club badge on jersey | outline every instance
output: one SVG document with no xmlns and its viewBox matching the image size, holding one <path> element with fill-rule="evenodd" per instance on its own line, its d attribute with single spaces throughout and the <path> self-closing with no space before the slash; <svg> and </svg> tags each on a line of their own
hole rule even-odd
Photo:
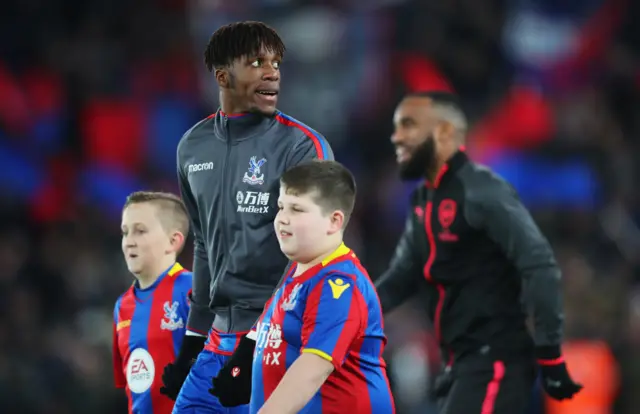
<svg viewBox="0 0 640 414">
<path fill-rule="evenodd" d="M 261 167 L 268 161 L 264 158 L 258 160 L 256 156 L 252 156 L 249 162 L 250 166 L 248 172 L 245 172 L 243 178 L 243 182 L 252 185 L 262 185 L 264 182 L 264 175 L 261 171 Z"/>
</svg>

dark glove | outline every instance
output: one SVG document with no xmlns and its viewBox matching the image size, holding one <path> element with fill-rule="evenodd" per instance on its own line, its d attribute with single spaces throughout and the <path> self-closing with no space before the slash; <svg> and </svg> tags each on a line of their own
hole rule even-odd
<svg viewBox="0 0 640 414">
<path fill-rule="evenodd" d="M 234 407 L 250 403 L 251 391 L 253 357 L 256 341 L 245 336 L 240 341 L 234 353 L 217 375 L 212 380 L 213 387 L 208 392 L 217 397 L 223 407 Z"/>
<path fill-rule="evenodd" d="M 540 347 L 536 349 L 536 352 L 542 375 L 542 383 L 543 387 L 549 396 L 556 400 L 570 399 L 584 387 L 574 382 L 570 376 L 563 358 L 561 356 L 560 347 L 551 347 Z"/>
<path fill-rule="evenodd" d="M 183 341 L 179 354 L 175 361 L 165 366 L 162 376 L 163 385 L 160 389 L 160 393 L 165 395 L 171 399 L 176 400 L 180 390 L 189 373 L 190 369 L 201 350 L 203 349 L 206 337 L 201 336 L 185 335 Z"/>
</svg>

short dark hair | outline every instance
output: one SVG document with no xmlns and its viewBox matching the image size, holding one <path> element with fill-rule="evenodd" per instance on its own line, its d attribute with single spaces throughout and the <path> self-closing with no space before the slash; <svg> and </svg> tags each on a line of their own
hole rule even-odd
<svg viewBox="0 0 640 414">
<path fill-rule="evenodd" d="M 466 131 L 468 127 L 468 121 L 464 110 L 462 107 L 459 97 L 453 93 L 440 91 L 421 91 L 408 94 L 406 97 L 411 97 L 426 98 L 431 100 L 431 106 L 433 109 L 440 110 L 440 116 L 450 122 L 454 127 L 460 131 Z M 464 139 L 463 134 L 460 138 Z"/>
<path fill-rule="evenodd" d="M 280 178 L 280 182 L 288 194 L 301 195 L 317 192 L 314 200 L 326 214 L 338 209 L 345 214 L 344 228 L 347 224 L 354 208 L 356 195 L 356 184 L 353 174 L 345 167 L 337 161 L 316 159 L 298 165 L 286 171 Z"/>
<path fill-rule="evenodd" d="M 189 230 L 189 222 L 188 213 L 185 205 L 181 199 L 175 194 L 163 192 L 145 191 L 138 191 L 130 194 L 127 198 L 123 207 L 123 212 L 129 205 L 148 203 L 155 205 L 158 209 L 158 216 L 162 226 L 167 232 L 177 230 L 181 232 L 186 238 Z"/>
<path fill-rule="evenodd" d="M 217 68 L 229 66 L 235 60 L 245 56 L 250 56 L 257 55 L 263 47 L 283 58 L 286 49 L 282 40 L 275 30 L 264 23 L 255 21 L 244 21 L 229 24 L 221 27 L 213 33 L 205 50 L 204 55 L 205 64 L 210 72 Z"/>
<path fill-rule="evenodd" d="M 428 98 L 432 100 L 435 104 L 446 105 L 455 107 L 462 112 L 461 103 L 459 97 L 453 93 L 441 91 L 418 91 L 410 93 L 405 97 L 419 97 Z"/>
</svg>

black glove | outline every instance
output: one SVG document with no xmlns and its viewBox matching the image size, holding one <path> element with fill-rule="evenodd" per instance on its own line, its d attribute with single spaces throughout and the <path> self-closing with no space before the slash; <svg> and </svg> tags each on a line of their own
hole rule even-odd
<svg viewBox="0 0 640 414">
<path fill-rule="evenodd" d="M 235 351 L 231 357 L 220 371 L 216 377 L 212 378 L 212 383 L 213 387 L 208 392 L 217 397 L 223 407 L 234 407 L 250 403 L 251 391 L 253 355 L 256 343 L 256 341 L 245 336 L 240 341 Z"/>
<path fill-rule="evenodd" d="M 194 361 L 203 348 L 206 338 L 202 336 L 184 335 L 183 342 L 179 354 L 175 361 L 165 366 L 162 376 L 163 385 L 160 389 L 160 393 L 165 395 L 171 399 L 176 400 L 180 390 L 189 373 Z"/>
<path fill-rule="evenodd" d="M 577 384 L 571 379 L 564 361 L 561 357 L 560 348 L 551 346 L 552 347 L 540 347 L 536 349 L 536 352 L 542 375 L 542 383 L 543 387 L 549 396 L 556 400 L 570 399 L 584 387 L 580 384 Z"/>
</svg>

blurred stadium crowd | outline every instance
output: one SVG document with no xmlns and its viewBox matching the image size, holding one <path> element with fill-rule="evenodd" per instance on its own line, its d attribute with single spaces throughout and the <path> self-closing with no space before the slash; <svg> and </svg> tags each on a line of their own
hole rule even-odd
<svg viewBox="0 0 640 414">
<path fill-rule="evenodd" d="M 587 387 L 574 405 L 549 405 L 535 389 L 530 413 L 638 413 L 640 403 L 640 343 L 640 167 L 640 30 L 633 26 L 640 18 L 639 3 L 623 0 L 419 0 L 236 0 L 230 3 L 217 0 L 13 0 L 0 5 L 0 310 L 0 411 L 8 414 L 125 413 L 124 393 L 113 389 L 110 349 L 112 308 L 116 298 L 131 282 L 120 253 L 119 214 L 127 193 L 144 188 L 177 192 L 174 149 L 183 132 L 218 106 L 213 78 L 205 72 L 201 56 L 209 36 L 220 24 L 253 18 L 274 25 L 288 46 L 279 108 L 319 130 L 331 141 L 338 159 L 356 172 L 360 197 L 347 239 L 375 278 L 384 270 L 403 224 L 410 185 L 398 182 L 390 140 L 392 112 L 402 94 L 415 89 L 444 89 L 458 92 L 473 124 L 468 147 L 474 158 L 493 167 L 515 185 L 555 248 L 564 273 L 568 369 Z M 437 350 L 419 303 L 411 303 L 387 318 L 388 362 L 400 413 L 435 413 L 425 393 L 439 366 Z M 182 254 L 183 265 L 191 266 L 191 249 Z"/>
</svg>

